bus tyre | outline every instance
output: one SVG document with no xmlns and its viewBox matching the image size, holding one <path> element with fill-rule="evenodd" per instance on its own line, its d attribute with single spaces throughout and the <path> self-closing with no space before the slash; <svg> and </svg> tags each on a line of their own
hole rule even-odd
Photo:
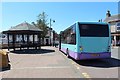
<svg viewBox="0 0 120 80">
<path fill-rule="evenodd" d="M 68 49 L 66 50 L 67 58 L 70 58 L 69 54 L 69 50 Z"/>
</svg>

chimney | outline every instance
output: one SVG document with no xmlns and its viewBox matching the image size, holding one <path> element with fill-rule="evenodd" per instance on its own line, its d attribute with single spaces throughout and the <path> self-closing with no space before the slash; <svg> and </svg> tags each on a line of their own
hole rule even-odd
<svg viewBox="0 0 120 80">
<path fill-rule="evenodd" d="M 100 22 L 100 20 L 97 21 Z"/>
<path fill-rule="evenodd" d="M 102 19 L 101 19 L 99 20 L 98 21 L 98 22 L 102 22 Z"/>
<path fill-rule="evenodd" d="M 111 17 L 110 11 L 108 10 L 106 14 L 106 18 L 109 17 Z"/>
</svg>

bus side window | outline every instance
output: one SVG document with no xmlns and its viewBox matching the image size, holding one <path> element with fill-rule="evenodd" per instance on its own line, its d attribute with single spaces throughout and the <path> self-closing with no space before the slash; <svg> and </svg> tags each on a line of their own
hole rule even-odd
<svg viewBox="0 0 120 80">
<path fill-rule="evenodd" d="M 68 31 L 67 38 L 67 43 L 70 44 L 76 44 L 76 32 L 74 24 Z"/>
<path fill-rule="evenodd" d="M 76 44 L 76 40 L 75 42 L 76 38 L 75 40 L 76 37 L 75 36 L 77 35 L 73 34 L 71 36 L 71 44 Z"/>
<path fill-rule="evenodd" d="M 71 44 L 76 44 L 76 25 L 74 24 L 71 30 Z"/>
<path fill-rule="evenodd" d="M 72 25 L 69 29 L 65 30 L 62 34 L 61 32 L 61 42 L 67 44 L 76 44 L 76 24 Z"/>
</svg>

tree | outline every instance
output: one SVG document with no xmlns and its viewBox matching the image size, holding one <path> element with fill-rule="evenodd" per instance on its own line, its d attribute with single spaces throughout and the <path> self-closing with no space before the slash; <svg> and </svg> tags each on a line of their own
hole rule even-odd
<svg viewBox="0 0 120 80">
<path fill-rule="evenodd" d="M 48 15 L 44 12 L 40 13 L 37 17 L 38 17 L 38 19 L 36 23 L 34 22 L 31 23 L 40 29 L 43 30 L 41 35 L 42 41 L 43 43 L 44 41 L 45 36 L 48 34 L 47 26 L 48 28 L 47 17 Z"/>
</svg>

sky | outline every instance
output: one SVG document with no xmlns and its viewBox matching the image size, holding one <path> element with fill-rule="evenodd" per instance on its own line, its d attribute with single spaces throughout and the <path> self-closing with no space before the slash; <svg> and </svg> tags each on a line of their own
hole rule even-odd
<svg viewBox="0 0 120 80">
<path fill-rule="evenodd" d="M 99 18 L 100 19 L 104 20 L 105 19 L 107 10 L 110 10 L 111 14 L 114 15 L 118 14 L 118 2 L 4 2 L 0 3 L 0 12 L 3 14 L 0 14 L 0 17 L 3 17 L 0 20 L 0 31 L 4 31 L 10 29 L 11 26 L 15 26 L 26 21 L 26 22 L 30 23 L 33 22 L 37 22 L 35 21 L 39 18 L 37 16 L 44 11 L 47 15 L 48 23 L 50 22 L 50 19 L 55 20 L 55 23 L 52 22 L 52 27 L 58 34 L 61 30 L 62 31 L 68 27 L 73 24 L 77 21 L 82 22 L 98 22 Z"/>
</svg>

